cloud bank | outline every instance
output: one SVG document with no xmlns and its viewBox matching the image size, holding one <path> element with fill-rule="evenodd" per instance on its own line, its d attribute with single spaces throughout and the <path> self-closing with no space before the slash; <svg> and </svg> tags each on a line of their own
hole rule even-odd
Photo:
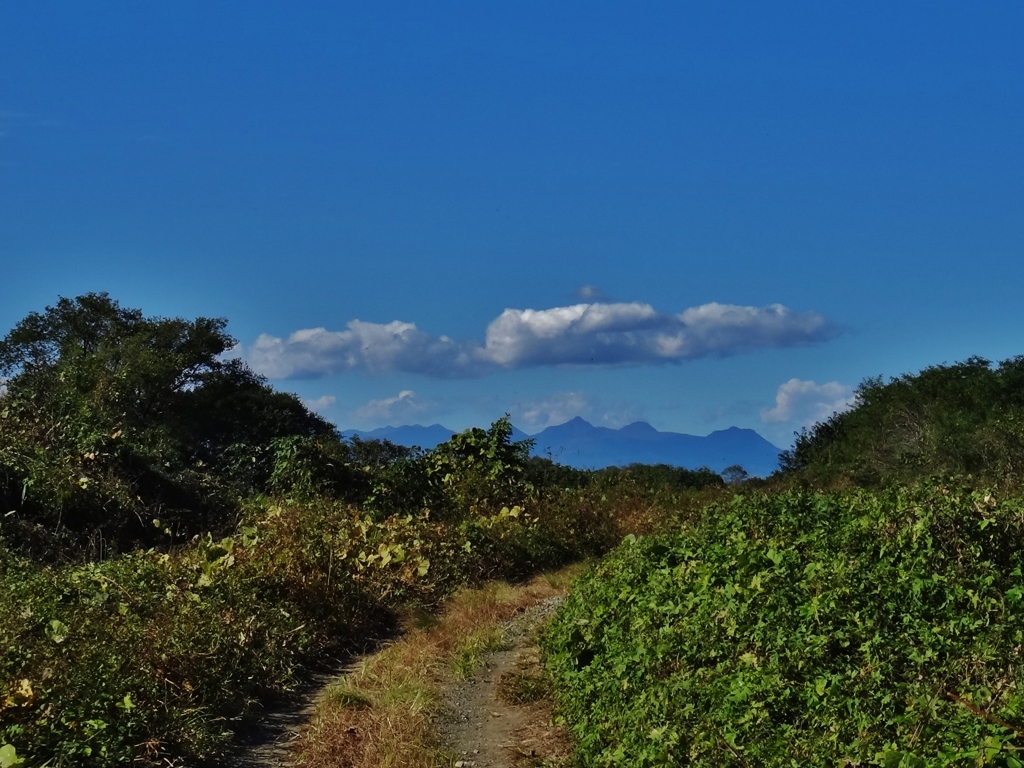
<svg viewBox="0 0 1024 768">
<path fill-rule="evenodd" d="M 303 404 L 309 409 L 322 415 L 332 407 L 336 402 L 336 397 L 331 395 L 324 395 L 314 399 L 306 399 L 302 400 Z"/>
<path fill-rule="evenodd" d="M 834 381 L 819 385 L 815 382 L 793 378 L 778 387 L 775 402 L 775 407 L 761 410 L 761 420 L 766 423 L 791 422 L 799 426 L 807 426 L 827 419 L 834 413 L 848 410 L 855 403 L 855 396 L 852 388 Z"/>
<path fill-rule="evenodd" d="M 491 362 L 507 369 L 553 365 L 639 365 L 681 361 L 716 355 L 726 356 L 759 347 L 781 347 L 820 341 L 835 335 L 832 324 L 816 312 L 796 313 L 779 304 L 759 308 L 712 303 L 689 309 L 679 314 L 660 313 L 649 304 L 637 303 L 598 304 L 594 303 L 542 310 L 506 310 L 488 326 L 482 354 Z"/>
<path fill-rule="evenodd" d="M 359 423 L 390 424 L 407 423 L 436 405 L 433 400 L 425 400 L 411 390 L 402 390 L 394 397 L 371 400 L 353 411 L 353 416 Z"/>
<path fill-rule="evenodd" d="M 418 373 L 439 378 L 456 378 L 473 376 L 483 372 L 476 348 L 472 344 L 458 343 L 445 336 L 436 337 L 419 330 L 414 324 L 398 321 L 382 324 L 352 320 L 345 331 L 331 331 L 321 328 L 298 330 L 285 339 L 261 334 L 246 355 L 251 368 L 271 379 L 296 378 L 316 378 L 357 370 L 373 373 Z"/>
<path fill-rule="evenodd" d="M 609 366 L 667 364 L 711 356 L 728 356 L 759 348 L 803 345 L 832 339 L 839 332 L 829 320 L 815 311 L 797 312 L 778 304 L 756 307 L 711 303 L 676 313 L 659 312 L 647 303 L 614 303 L 592 302 L 541 310 L 508 308 L 487 326 L 483 342 L 454 340 L 445 335 L 435 336 L 418 329 L 415 324 L 396 320 L 382 325 L 353 319 L 342 332 L 319 328 L 299 330 L 284 339 L 264 334 L 246 352 L 247 361 L 256 371 L 270 378 L 314 378 L 352 371 L 380 374 L 399 372 L 420 374 L 437 378 L 463 378 L 479 376 L 496 370 L 554 366 Z"/>
</svg>

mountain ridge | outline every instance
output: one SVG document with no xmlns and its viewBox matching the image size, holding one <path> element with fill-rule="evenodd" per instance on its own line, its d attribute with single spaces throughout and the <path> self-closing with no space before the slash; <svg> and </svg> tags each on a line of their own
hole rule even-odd
<svg viewBox="0 0 1024 768">
<path fill-rule="evenodd" d="M 592 425 L 580 416 L 561 424 L 550 426 L 532 435 L 513 426 L 512 440 L 534 439 L 532 455 L 545 456 L 559 463 L 582 469 L 592 469 L 636 463 L 673 465 L 693 469 L 707 467 L 718 473 L 733 465 L 741 465 L 751 476 L 766 476 L 777 469 L 781 450 L 752 429 L 733 427 L 714 431 L 705 436 L 660 431 L 644 421 L 637 421 L 618 429 Z M 455 431 L 436 423 L 428 426 L 416 425 L 389 426 L 370 430 L 341 430 L 342 436 L 366 439 L 386 439 L 397 444 L 430 449 L 454 435 Z"/>
</svg>

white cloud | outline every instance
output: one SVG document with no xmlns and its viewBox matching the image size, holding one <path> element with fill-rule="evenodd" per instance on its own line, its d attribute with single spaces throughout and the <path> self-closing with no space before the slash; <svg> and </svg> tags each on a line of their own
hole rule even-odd
<svg viewBox="0 0 1024 768">
<path fill-rule="evenodd" d="M 382 324 L 352 320 L 345 331 L 329 331 L 322 327 L 297 331 L 283 339 L 264 334 L 259 336 L 247 355 L 248 362 L 256 371 L 270 378 L 314 378 L 355 370 L 363 370 L 371 373 L 406 372 L 420 373 L 440 378 L 455 378 L 476 375 L 481 370 L 471 345 L 458 343 L 445 336 L 436 337 L 419 330 L 414 324 L 398 321 Z"/>
<path fill-rule="evenodd" d="M 374 373 L 407 372 L 442 378 L 473 377 L 499 368 L 511 369 L 563 365 L 587 366 L 663 364 L 710 356 L 727 356 L 756 348 L 793 346 L 828 340 L 838 333 L 833 324 L 817 312 L 795 312 L 777 303 L 763 308 L 710 303 L 675 314 L 656 311 L 650 304 L 593 302 L 541 310 L 507 309 L 487 326 L 483 345 L 473 341 L 458 341 L 420 331 L 414 324 L 400 321 L 381 324 L 352 320 L 343 332 L 316 328 L 297 331 L 285 339 L 262 334 L 245 355 L 253 369 L 271 378 L 311 378 L 358 370 Z"/>
<path fill-rule="evenodd" d="M 641 409 L 635 404 L 623 401 L 606 402 L 593 400 L 583 392 L 557 392 L 540 398 L 522 400 L 513 404 L 510 410 L 513 422 L 519 427 L 529 432 L 535 432 L 550 426 L 562 424 L 576 417 L 581 417 L 596 425 L 618 428 L 643 418 Z"/>
<path fill-rule="evenodd" d="M 819 385 L 815 382 L 794 378 L 779 386 L 775 400 L 775 407 L 761 410 L 761 420 L 766 423 L 788 422 L 798 427 L 810 425 L 828 418 L 834 413 L 848 410 L 855 403 L 855 396 L 852 388 L 834 381 Z"/>
<path fill-rule="evenodd" d="M 395 425 L 408 423 L 434 406 L 434 401 L 423 399 L 411 390 L 403 390 L 393 397 L 372 400 L 353 411 L 353 418 L 360 423 L 387 424 Z"/>
<path fill-rule="evenodd" d="M 329 395 L 325 395 L 318 398 L 312 399 L 307 399 L 302 401 L 307 408 L 317 413 L 323 414 L 327 410 L 336 403 L 336 397 Z"/>
<path fill-rule="evenodd" d="M 588 365 L 647 364 L 673 362 L 716 355 L 726 356 L 757 347 L 793 346 L 832 338 L 837 331 L 824 316 L 814 312 L 797 313 L 779 304 L 759 308 L 712 303 L 689 309 L 680 314 L 660 313 L 647 303 L 600 304 L 596 303 L 542 310 L 506 310 L 488 326 L 483 356 L 502 367 L 511 368 L 566 364 Z"/>
<path fill-rule="evenodd" d="M 588 302 L 607 302 L 611 299 L 602 292 L 600 288 L 593 284 L 582 284 L 574 293 L 572 297 Z"/>
</svg>

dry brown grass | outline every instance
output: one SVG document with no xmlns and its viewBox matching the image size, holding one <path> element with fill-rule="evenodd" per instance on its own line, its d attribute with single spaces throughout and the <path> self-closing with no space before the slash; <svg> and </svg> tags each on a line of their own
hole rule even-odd
<svg viewBox="0 0 1024 768">
<path fill-rule="evenodd" d="M 499 582 L 459 592 L 440 617 L 408 616 L 403 637 L 380 652 L 366 658 L 356 670 L 328 691 L 299 742 L 301 764 L 307 768 L 434 768 L 451 765 L 451 756 L 445 754 L 438 742 L 431 722 L 441 704 L 441 685 L 450 674 L 468 674 L 488 650 L 493 650 L 500 636 L 499 625 L 536 601 L 559 593 L 567 577 L 561 573 L 547 578 L 539 577 L 525 585 L 513 586 Z"/>
<path fill-rule="evenodd" d="M 570 768 L 576 765 L 573 756 L 573 745 L 562 728 L 549 725 L 554 715 L 552 700 L 545 698 L 528 705 L 531 714 L 528 720 L 530 724 L 514 733 L 516 747 L 506 750 L 513 768 Z"/>
</svg>

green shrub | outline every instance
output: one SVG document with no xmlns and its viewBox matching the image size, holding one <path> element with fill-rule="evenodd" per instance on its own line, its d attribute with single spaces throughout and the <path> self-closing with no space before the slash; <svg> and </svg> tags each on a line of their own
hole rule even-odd
<svg viewBox="0 0 1024 768">
<path fill-rule="evenodd" d="M 869 493 L 751 495 L 709 508 L 700 524 L 674 535 L 628 541 L 579 582 L 544 639 L 547 663 L 586 766 L 694 766 L 979 765 L 1020 766 L 1024 713 L 1024 504 L 1018 501 L 997 502 L 989 495 L 936 487 Z"/>
<path fill-rule="evenodd" d="M 794 447 L 781 455 L 782 473 L 825 484 L 850 481 L 866 487 L 909 481 L 926 476 L 974 476 L 1002 486 L 1020 487 L 1024 474 L 1024 355 L 994 364 L 978 356 L 950 365 L 937 365 L 884 382 L 881 377 L 867 379 L 857 388 L 855 405 L 851 410 L 836 414 L 797 435 Z"/>
<path fill-rule="evenodd" d="M 122 765 L 134 760 L 155 764 L 167 756 L 203 758 L 219 753 L 230 736 L 229 722 L 243 714 L 251 702 L 294 685 L 300 663 L 367 631 L 380 615 L 358 580 L 349 577 L 342 564 L 352 522 L 348 510 L 273 509 L 258 525 L 245 525 L 237 536 L 219 540 L 206 536 L 174 556 L 151 551 L 122 555 L 103 562 L 58 567 L 34 564 L 0 549 L 0 743 L 11 743 L 22 756 L 53 765 Z"/>
</svg>

